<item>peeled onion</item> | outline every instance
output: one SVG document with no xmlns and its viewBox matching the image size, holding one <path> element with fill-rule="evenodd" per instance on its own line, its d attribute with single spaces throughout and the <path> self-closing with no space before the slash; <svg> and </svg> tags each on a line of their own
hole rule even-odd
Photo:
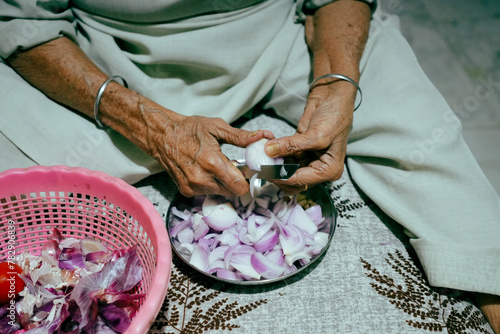
<svg viewBox="0 0 500 334">
<path fill-rule="evenodd" d="M 258 171 L 262 170 L 261 169 L 260 165 L 266 165 L 283 164 L 284 161 L 282 157 L 274 158 L 269 157 L 265 152 L 265 145 L 269 140 L 264 138 L 246 147 L 245 153 L 245 157 L 246 163 L 250 169 Z"/>
</svg>

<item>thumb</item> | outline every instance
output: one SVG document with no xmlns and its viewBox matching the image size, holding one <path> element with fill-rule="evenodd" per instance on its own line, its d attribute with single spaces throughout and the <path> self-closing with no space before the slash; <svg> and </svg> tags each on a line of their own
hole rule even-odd
<svg viewBox="0 0 500 334">
<path fill-rule="evenodd" d="M 236 146 L 241 147 L 246 147 L 250 144 L 259 140 L 263 138 L 273 139 L 274 135 L 268 130 L 256 130 L 251 132 L 241 129 L 235 128 L 228 126 L 230 127 L 225 128 L 224 131 L 219 132 L 217 137 L 219 141 Z"/>
<path fill-rule="evenodd" d="M 294 155 L 301 152 L 311 149 L 310 141 L 307 136 L 298 133 L 291 136 L 283 137 L 277 139 L 271 140 L 266 144 L 265 149 L 266 154 L 271 157 L 282 157 Z"/>
</svg>

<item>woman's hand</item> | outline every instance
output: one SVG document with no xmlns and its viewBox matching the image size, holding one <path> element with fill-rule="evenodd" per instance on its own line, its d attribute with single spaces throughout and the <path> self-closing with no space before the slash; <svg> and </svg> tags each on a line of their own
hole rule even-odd
<svg viewBox="0 0 500 334">
<path fill-rule="evenodd" d="M 144 150 L 162 164 L 173 179 L 184 196 L 193 196 L 199 194 L 219 194 L 228 196 L 243 195 L 249 191 L 249 185 L 241 173 L 221 151 L 220 144 L 225 143 L 241 147 L 245 147 L 258 140 L 265 137 L 270 139 L 274 138 L 271 132 L 262 130 L 251 132 L 231 127 L 228 123 L 220 118 L 210 118 L 198 116 L 184 116 L 177 114 L 173 116 L 165 109 L 157 106 L 152 109 L 144 105 L 140 105 L 141 111 L 145 126 L 144 136 L 146 145 Z"/>
<path fill-rule="evenodd" d="M 301 162 L 302 167 L 287 181 L 276 182 L 287 192 L 297 192 L 303 190 L 305 186 L 338 179 L 342 175 L 349 132 L 352 123 L 356 89 L 350 82 L 329 79 L 318 82 L 311 91 L 295 135 L 270 141 L 266 146 L 266 153 L 272 157 L 281 156 L 291 156 Z M 368 4 L 358 1 L 342 0 L 333 2 L 320 8 L 313 15 L 306 17 L 305 28 L 306 41 L 312 54 L 312 69 L 315 79 L 325 74 L 337 73 L 347 76 L 359 82 L 359 64 L 367 38 L 371 16 Z"/>
<path fill-rule="evenodd" d="M 293 193 L 304 190 L 305 185 L 312 185 L 340 178 L 343 172 L 348 137 L 352 122 L 354 101 L 356 90 L 350 83 L 338 81 L 327 86 L 318 86 L 311 91 L 303 114 L 299 122 L 296 134 L 270 141 L 265 148 L 269 156 L 290 156 L 302 166 L 289 180 L 275 182 L 288 193 Z M 332 89 L 334 85 L 336 89 Z"/>
</svg>

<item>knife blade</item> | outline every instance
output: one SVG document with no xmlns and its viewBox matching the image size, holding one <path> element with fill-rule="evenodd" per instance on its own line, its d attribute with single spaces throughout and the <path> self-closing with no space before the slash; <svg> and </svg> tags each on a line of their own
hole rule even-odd
<svg viewBox="0 0 500 334">
<path fill-rule="evenodd" d="M 239 163 L 235 165 L 242 173 L 246 179 L 251 179 L 256 173 L 258 179 L 264 179 L 268 180 L 277 179 L 281 179 L 285 180 L 292 176 L 297 170 L 299 168 L 299 164 L 289 164 L 267 165 L 261 165 L 261 171 L 256 171 L 251 169 L 244 163 Z"/>
</svg>

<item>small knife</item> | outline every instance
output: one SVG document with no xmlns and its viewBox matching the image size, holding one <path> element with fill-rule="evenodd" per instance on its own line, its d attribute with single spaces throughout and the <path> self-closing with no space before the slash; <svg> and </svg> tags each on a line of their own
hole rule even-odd
<svg viewBox="0 0 500 334">
<path fill-rule="evenodd" d="M 246 179 L 251 179 L 256 173 L 258 179 L 264 179 L 268 180 L 277 179 L 287 179 L 291 177 L 295 173 L 299 167 L 299 164 L 289 164 L 267 165 L 261 165 L 261 171 L 256 171 L 251 169 L 244 163 L 239 163 L 235 165 L 242 173 Z"/>
</svg>

